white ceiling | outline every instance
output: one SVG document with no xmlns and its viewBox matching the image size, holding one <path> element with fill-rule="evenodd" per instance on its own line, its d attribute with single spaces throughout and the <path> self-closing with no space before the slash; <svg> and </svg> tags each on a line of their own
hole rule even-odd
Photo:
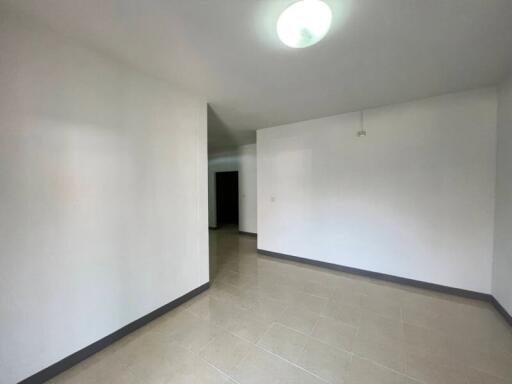
<svg viewBox="0 0 512 384">
<path fill-rule="evenodd" d="M 334 12 L 333 26 L 326 38 L 313 47 L 295 50 L 279 43 L 275 31 L 275 23 L 281 11 L 295 0 L 0 0 L 41 20 L 55 30 L 78 39 L 152 74 L 164 78 L 206 98 L 209 103 L 209 138 L 211 150 L 219 150 L 255 141 L 255 129 L 404 101 L 498 83 L 512 68 L 512 0 L 327 0 Z"/>
</svg>

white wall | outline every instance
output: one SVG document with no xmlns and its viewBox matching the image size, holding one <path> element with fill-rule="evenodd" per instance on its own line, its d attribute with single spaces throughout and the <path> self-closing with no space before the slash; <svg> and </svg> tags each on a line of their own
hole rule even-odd
<svg viewBox="0 0 512 384">
<path fill-rule="evenodd" d="M 512 77 L 499 89 L 498 121 L 497 177 L 496 192 L 496 210 L 494 256 L 494 266 L 493 293 L 496 299 L 512 314 L 512 238 L 511 234 L 512 230 Z"/>
<path fill-rule="evenodd" d="M 255 233 L 257 232 L 257 185 L 256 181 L 257 177 L 256 171 L 257 167 L 256 156 L 256 144 L 252 144 L 239 147 L 239 162 L 240 166 L 239 181 L 239 208 L 240 212 L 239 223 L 239 230 L 244 232 Z"/>
<path fill-rule="evenodd" d="M 208 281 L 206 103 L 176 90 L 161 81 L 145 76 L 101 55 L 62 39 L 22 18 L 1 11 L 0 16 L 0 351 L 0 383 L 14 383 L 48 366 Z"/>
<path fill-rule="evenodd" d="M 266 250 L 466 289 L 489 293 L 491 288 L 492 250 L 493 244 L 496 126 L 496 93 L 494 88 L 438 97 L 365 111 L 365 126 L 369 136 L 357 139 L 356 133 L 360 126 L 359 113 L 351 113 L 260 130 L 257 135 L 258 180 L 258 248 Z"/>
<path fill-rule="evenodd" d="M 256 144 L 250 144 L 239 147 L 234 151 L 219 153 L 210 156 L 208 163 L 208 187 L 209 219 L 209 227 L 217 227 L 216 210 L 216 201 L 215 172 L 239 171 L 239 230 L 245 232 L 256 233 L 257 228 L 256 223 L 257 214 L 256 207 Z"/>
</svg>

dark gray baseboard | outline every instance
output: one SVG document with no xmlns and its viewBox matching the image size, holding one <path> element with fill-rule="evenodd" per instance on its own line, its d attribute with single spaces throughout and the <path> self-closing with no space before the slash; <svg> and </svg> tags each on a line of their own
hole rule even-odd
<svg viewBox="0 0 512 384">
<path fill-rule="evenodd" d="M 216 227 L 212 226 L 209 226 L 208 229 L 211 230 L 216 230 L 219 228 L 215 226 Z"/>
<path fill-rule="evenodd" d="M 491 301 L 494 306 L 498 312 L 502 315 L 507 322 L 512 326 L 512 315 L 508 313 L 508 312 L 494 296 L 492 296 L 492 300 Z"/>
<path fill-rule="evenodd" d="M 331 263 L 308 259 L 290 255 L 259 249 L 258 253 L 268 256 L 315 266 L 328 269 L 357 275 L 381 280 L 428 290 L 454 295 L 467 298 L 490 302 L 505 319 L 512 326 L 512 317 L 500 303 L 490 294 L 446 286 L 417 280 L 376 272 L 350 267 Z"/>
<path fill-rule="evenodd" d="M 19 382 L 18 384 L 39 384 L 47 381 L 91 356 L 110 345 L 116 341 L 138 329 L 159 317 L 196 296 L 209 288 L 210 283 L 208 282 L 182 296 L 138 319 L 97 341 L 50 366 Z"/>
<path fill-rule="evenodd" d="M 241 231 L 237 232 L 241 235 L 243 235 L 253 237 L 257 237 L 257 233 L 249 232 Z"/>
<path fill-rule="evenodd" d="M 416 280 L 382 273 L 365 270 L 336 264 L 314 260 L 258 249 L 258 253 L 277 258 L 294 261 L 329 269 L 386 281 L 409 286 L 431 290 L 435 291 L 464 297 L 474 299 L 489 301 L 491 295 L 483 293 L 467 290 Z"/>
</svg>

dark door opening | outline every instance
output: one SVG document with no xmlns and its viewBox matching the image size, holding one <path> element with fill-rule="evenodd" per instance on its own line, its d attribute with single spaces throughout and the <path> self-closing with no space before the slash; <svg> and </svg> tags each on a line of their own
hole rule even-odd
<svg viewBox="0 0 512 384">
<path fill-rule="evenodd" d="M 237 170 L 232 172 L 216 172 L 216 205 L 217 227 L 220 227 L 226 225 L 238 225 L 239 219 L 238 182 L 238 174 Z"/>
</svg>

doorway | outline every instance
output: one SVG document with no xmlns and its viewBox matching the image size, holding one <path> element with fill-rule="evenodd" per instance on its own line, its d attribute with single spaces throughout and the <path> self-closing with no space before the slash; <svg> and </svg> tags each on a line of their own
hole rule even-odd
<svg viewBox="0 0 512 384">
<path fill-rule="evenodd" d="M 227 225 L 238 226 L 239 222 L 238 174 L 237 170 L 229 172 L 216 172 L 215 176 L 216 194 L 216 207 L 217 227 L 221 227 Z"/>
</svg>

